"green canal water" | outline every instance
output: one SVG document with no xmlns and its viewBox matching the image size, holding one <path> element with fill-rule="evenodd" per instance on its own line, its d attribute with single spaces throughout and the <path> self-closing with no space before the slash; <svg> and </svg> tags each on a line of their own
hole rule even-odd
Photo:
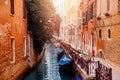
<svg viewBox="0 0 120 80">
<path fill-rule="evenodd" d="M 26 73 L 19 78 L 18 80 L 74 80 L 73 77 L 73 76 L 68 75 L 61 72 L 59 72 L 59 66 L 57 60 L 57 56 L 56 51 L 57 49 L 52 45 L 54 44 L 49 43 L 47 44 L 46 44 L 45 48 L 45 52 L 43 58 L 41 60 L 34 69 L 26 71 L 28 72 Z"/>
</svg>

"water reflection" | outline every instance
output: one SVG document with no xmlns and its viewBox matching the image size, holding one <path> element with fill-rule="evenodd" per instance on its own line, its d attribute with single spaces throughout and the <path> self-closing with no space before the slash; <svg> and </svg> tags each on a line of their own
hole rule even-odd
<svg viewBox="0 0 120 80">
<path fill-rule="evenodd" d="M 43 57 L 36 67 L 33 69 L 28 71 L 17 80 L 73 80 L 73 76 L 70 76 L 66 74 L 61 73 L 61 71 L 59 74 L 59 68 L 57 60 L 56 48 L 55 50 L 54 46 L 50 43 L 46 45 L 46 48 L 45 53 Z"/>
</svg>

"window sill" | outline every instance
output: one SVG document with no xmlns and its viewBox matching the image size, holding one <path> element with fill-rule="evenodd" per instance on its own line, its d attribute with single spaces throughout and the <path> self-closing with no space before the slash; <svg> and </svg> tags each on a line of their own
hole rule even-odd
<svg viewBox="0 0 120 80">
<path fill-rule="evenodd" d="M 15 64 L 15 61 L 11 61 L 11 64 Z"/>
<path fill-rule="evenodd" d="M 14 17 L 14 14 L 10 14 L 10 16 Z"/>
<path fill-rule="evenodd" d="M 24 21 L 28 20 L 26 19 L 28 18 L 25 19 L 24 17 L 23 20 Z"/>
<path fill-rule="evenodd" d="M 23 57 L 24 60 L 28 58 L 28 55 L 24 56 Z"/>
<path fill-rule="evenodd" d="M 110 39 L 112 38 L 107 38 L 108 41 L 112 40 Z"/>
</svg>

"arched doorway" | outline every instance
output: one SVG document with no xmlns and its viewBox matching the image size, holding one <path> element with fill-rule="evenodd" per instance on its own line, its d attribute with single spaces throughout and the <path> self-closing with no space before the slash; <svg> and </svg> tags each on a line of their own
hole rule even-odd
<svg viewBox="0 0 120 80">
<path fill-rule="evenodd" d="M 104 59 L 105 59 L 105 57 L 104 53 L 102 49 L 99 49 L 97 55 L 97 57 Z"/>
</svg>

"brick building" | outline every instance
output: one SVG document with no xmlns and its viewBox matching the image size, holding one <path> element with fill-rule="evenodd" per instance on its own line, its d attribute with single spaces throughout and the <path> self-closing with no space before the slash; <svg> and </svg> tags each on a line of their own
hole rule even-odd
<svg viewBox="0 0 120 80">
<path fill-rule="evenodd" d="M 99 57 L 104 58 L 113 63 L 119 66 L 120 66 L 120 54 L 119 56 L 120 50 L 120 0 L 97 0 L 97 23 L 96 27 L 97 39 L 97 53 Z"/>
<path fill-rule="evenodd" d="M 27 36 L 27 22 L 26 9 L 25 0 L 0 0 L 0 5 L 1 9 L 0 10 L 0 80 L 17 80 L 15 79 L 28 68 L 28 52 L 27 43 L 28 45 Z"/>
</svg>

